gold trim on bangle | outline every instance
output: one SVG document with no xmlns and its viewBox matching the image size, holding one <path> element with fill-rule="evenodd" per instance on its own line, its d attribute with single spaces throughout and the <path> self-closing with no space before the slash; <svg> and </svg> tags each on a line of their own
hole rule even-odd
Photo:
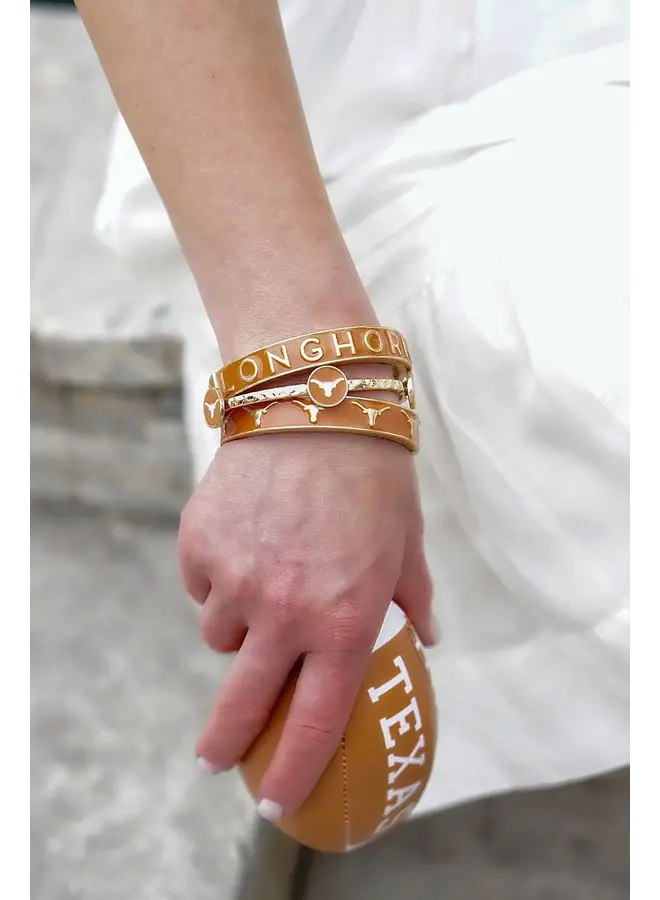
<svg viewBox="0 0 660 900">
<path fill-rule="evenodd" d="M 412 372 L 409 371 L 406 376 L 403 385 L 404 388 L 403 393 L 411 409 L 415 409 L 416 405 L 416 397 L 414 389 L 414 385 Z"/>
<path fill-rule="evenodd" d="M 225 408 L 229 410 L 272 400 L 303 398 L 310 396 L 307 384 L 298 384 L 242 394 L 228 400 Z M 357 391 L 376 391 L 389 392 L 404 396 L 404 383 L 396 379 L 347 379 L 348 393 L 353 393 Z M 318 405 L 333 406 L 338 403 L 327 404 Z"/>
<path fill-rule="evenodd" d="M 337 406 L 325 407 L 295 399 L 274 400 L 267 404 L 256 407 L 239 407 L 227 411 L 222 430 L 222 444 L 257 434 L 277 434 L 293 432 L 313 433 L 328 432 L 359 434 L 367 434 L 396 442 L 415 452 L 419 447 L 419 419 L 414 411 L 402 405 L 361 397 L 347 397 Z"/>
</svg>

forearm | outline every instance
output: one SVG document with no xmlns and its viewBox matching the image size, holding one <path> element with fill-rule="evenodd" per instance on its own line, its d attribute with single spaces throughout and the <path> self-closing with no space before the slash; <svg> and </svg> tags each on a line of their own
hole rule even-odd
<svg viewBox="0 0 660 900">
<path fill-rule="evenodd" d="M 307 132 L 275 0 L 78 0 L 78 5 L 120 107 L 166 207 L 199 287 L 225 359 L 286 336 L 316 329 L 376 321 L 374 312 L 361 286 L 329 204 Z"/>
</svg>

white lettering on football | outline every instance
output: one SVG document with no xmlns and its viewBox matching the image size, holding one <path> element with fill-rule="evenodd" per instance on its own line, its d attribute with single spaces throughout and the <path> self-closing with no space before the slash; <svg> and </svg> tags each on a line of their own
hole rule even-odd
<svg viewBox="0 0 660 900">
<path fill-rule="evenodd" d="M 388 816 L 404 805 L 420 787 L 423 782 L 419 781 L 400 789 L 389 789 L 387 794 L 388 806 L 385 807 L 384 815 Z"/>
<path fill-rule="evenodd" d="M 412 714 L 415 730 L 419 731 L 422 725 L 420 712 L 416 698 L 413 697 L 409 705 L 391 717 L 385 717 L 380 720 L 381 729 L 385 740 L 385 745 L 388 749 L 392 749 L 396 744 L 396 738 L 392 734 L 392 730 L 394 726 L 398 725 L 398 735 L 402 735 L 406 733 L 410 730 L 411 725 L 407 717 Z"/>
<path fill-rule="evenodd" d="M 393 661 L 399 671 L 397 675 L 378 687 L 373 687 L 368 689 L 369 697 L 373 703 L 377 703 L 381 696 L 395 688 L 398 685 L 403 683 L 405 692 L 409 694 L 412 690 L 412 685 L 408 671 L 401 656 L 397 656 Z"/>
<path fill-rule="evenodd" d="M 393 784 L 398 778 L 408 767 L 413 765 L 420 766 L 426 762 L 426 754 L 421 752 L 425 746 L 425 739 L 423 733 L 419 738 L 410 756 L 398 756 L 394 754 L 389 754 L 388 759 L 388 769 L 397 766 L 399 767 L 389 772 L 388 779 L 388 784 Z"/>
</svg>

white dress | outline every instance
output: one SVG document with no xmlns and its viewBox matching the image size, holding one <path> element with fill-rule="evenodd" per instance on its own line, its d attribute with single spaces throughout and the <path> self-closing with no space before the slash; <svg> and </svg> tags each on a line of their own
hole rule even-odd
<svg viewBox="0 0 660 900">
<path fill-rule="evenodd" d="M 577 779 L 628 763 L 628 744 L 628 98 L 627 3 L 614 0 L 283 0 L 282 6 L 291 52 L 318 157 L 337 216 L 381 322 L 405 332 L 413 355 L 423 440 L 418 462 L 430 564 L 444 640 L 428 657 L 438 699 L 439 747 L 434 774 L 417 812 L 426 812 L 486 794 Z M 97 215 L 98 235 L 118 252 L 149 266 L 154 250 L 179 258 L 169 222 L 122 120 L 113 138 L 108 177 Z M 216 435 L 204 427 L 199 407 L 209 371 L 219 365 L 210 328 L 197 297 L 183 319 L 189 432 L 198 475 L 215 451 Z"/>
</svg>

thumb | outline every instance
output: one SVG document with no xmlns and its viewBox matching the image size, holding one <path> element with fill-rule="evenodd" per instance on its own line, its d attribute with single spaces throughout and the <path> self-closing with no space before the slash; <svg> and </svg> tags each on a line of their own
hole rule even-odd
<svg viewBox="0 0 660 900">
<path fill-rule="evenodd" d="M 401 573 L 395 593 L 394 599 L 407 615 L 423 644 L 427 647 L 435 646 L 440 640 L 439 623 L 433 612 L 432 605 L 433 588 L 423 547 L 421 534 L 408 542 L 404 556 Z"/>
</svg>

